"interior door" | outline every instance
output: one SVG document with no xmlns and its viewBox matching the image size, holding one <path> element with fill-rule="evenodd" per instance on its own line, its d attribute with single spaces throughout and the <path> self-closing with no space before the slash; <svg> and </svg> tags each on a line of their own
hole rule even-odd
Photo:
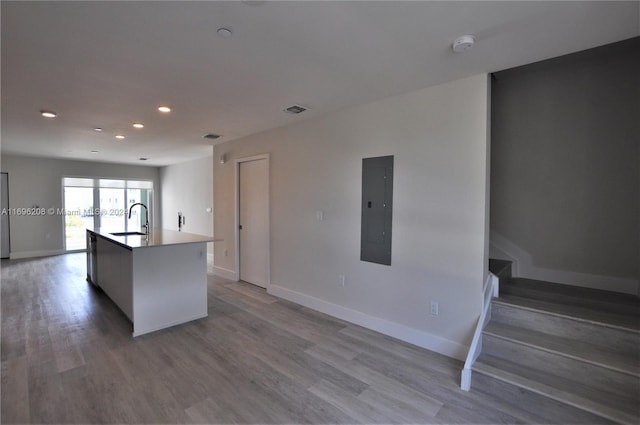
<svg viewBox="0 0 640 425">
<path fill-rule="evenodd" d="M 9 206 L 8 183 L 8 173 L 1 173 L 1 185 L 0 189 L 1 201 L 1 211 L 2 209 L 1 220 L 0 234 L 1 244 L 1 258 L 9 258 L 10 254 L 9 222 L 9 215 L 8 210 Z"/>
<path fill-rule="evenodd" d="M 239 261 L 240 279 L 258 286 L 265 288 L 268 282 L 269 258 L 268 251 L 269 247 L 268 216 L 268 166 L 266 158 L 239 163 Z"/>
</svg>

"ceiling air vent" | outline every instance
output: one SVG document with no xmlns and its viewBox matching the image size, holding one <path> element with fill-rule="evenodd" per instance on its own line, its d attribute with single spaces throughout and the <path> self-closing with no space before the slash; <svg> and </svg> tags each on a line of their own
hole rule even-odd
<svg viewBox="0 0 640 425">
<path fill-rule="evenodd" d="M 204 138 L 214 140 L 220 138 L 221 136 L 217 134 L 210 133 L 203 136 Z"/>
<path fill-rule="evenodd" d="M 298 105 L 292 105 L 292 106 L 286 108 L 282 111 L 289 113 L 290 114 L 299 114 L 307 110 L 308 108 Z"/>
</svg>

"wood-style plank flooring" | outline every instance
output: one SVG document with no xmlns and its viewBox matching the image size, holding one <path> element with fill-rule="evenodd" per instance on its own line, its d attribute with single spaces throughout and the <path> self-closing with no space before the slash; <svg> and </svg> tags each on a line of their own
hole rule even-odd
<svg viewBox="0 0 640 425">
<path fill-rule="evenodd" d="M 85 282 L 86 266 L 84 253 L 36 259 L 2 261 L 1 423 L 210 423 L 273 424 L 434 423 L 539 423 L 543 417 L 485 394 L 459 390 L 461 362 L 433 353 L 271 296 L 252 285 L 227 281 L 210 275 L 208 292 L 209 314 L 207 318 L 135 338 L 131 337 L 131 324 L 105 294 Z"/>
</svg>

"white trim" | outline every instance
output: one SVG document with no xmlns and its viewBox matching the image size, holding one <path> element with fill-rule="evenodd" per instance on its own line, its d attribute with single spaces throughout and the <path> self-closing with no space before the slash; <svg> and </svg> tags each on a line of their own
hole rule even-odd
<svg viewBox="0 0 640 425">
<path fill-rule="evenodd" d="M 159 325 L 140 330 L 132 330 L 132 336 L 135 337 L 154 332 L 188 322 L 201 319 L 208 317 L 208 313 L 203 315 L 196 315 L 183 319 L 173 321 L 169 322 Z"/>
<path fill-rule="evenodd" d="M 18 259 L 31 258 L 48 256 L 52 256 L 65 254 L 65 251 L 61 249 L 56 249 L 52 250 L 33 251 L 11 252 L 10 255 L 10 259 Z"/>
<path fill-rule="evenodd" d="M 490 242 L 492 250 L 492 258 L 498 258 L 512 260 L 512 272 L 514 277 L 521 277 L 576 286 L 612 291 L 636 295 L 640 294 L 640 282 L 636 279 L 606 276 L 577 272 L 544 268 L 533 265 L 532 256 L 526 251 L 516 245 L 503 236 L 492 230 L 490 233 Z"/>
<path fill-rule="evenodd" d="M 473 364 L 482 351 L 482 332 L 490 320 L 491 316 L 491 298 L 499 295 L 499 279 L 490 272 L 486 280 L 483 291 L 483 309 L 477 323 L 473 338 L 466 359 L 464 366 L 461 373 L 461 389 L 465 391 L 469 391 L 471 387 L 472 371 Z"/>
<path fill-rule="evenodd" d="M 207 253 L 207 262 L 208 266 L 209 264 L 213 265 L 214 263 L 214 254 L 212 253 Z"/>
<path fill-rule="evenodd" d="M 238 281 L 237 275 L 235 271 L 224 268 L 218 266 L 214 266 L 213 271 L 214 275 L 233 281 Z"/>
<path fill-rule="evenodd" d="M 234 184 L 235 188 L 235 271 L 233 280 L 240 281 L 240 243 L 239 224 L 240 208 L 239 183 L 240 163 L 261 160 L 266 160 L 267 184 L 267 208 L 266 212 L 268 225 L 266 230 L 268 242 L 267 255 L 267 263 L 266 290 L 271 286 L 270 257 L 270 249 L 271 245 L 270 232 L 270 227 L 271 223 L 270 218 L 270 154 L 266 153 L 247 157 L 239 158 L 235 159 L 235 180 Z"/>
<path fill-rule="evenodd" d="M 412 344 L 460 360 L 465 359 L 466 347 L 456 342 L 388 320 L 376 317 L 305 294 L 273 284 L 268 289 L 268 293 L 287 300 L 335 317 L 364 327 Z"/>
</svg>

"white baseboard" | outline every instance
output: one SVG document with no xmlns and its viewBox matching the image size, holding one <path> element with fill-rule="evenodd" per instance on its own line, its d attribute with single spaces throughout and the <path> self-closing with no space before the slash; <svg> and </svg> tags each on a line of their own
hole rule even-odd
<svg viewBox="0 0 640 425">
<path fill-rule="evenodd" d="M 491 231 L 490 236 L 491 253 L 495 256 L 494 258 L 506 259 L 512 261 L 512 273 L 514 277 L 520 277 L 557 283 L 636 295 L 640 294 L 640 282 L 636 279 L 606 276 L 570 271 L 550 269 L 536 266 L 533 263 L 531 255 L 498 233 Z"/>
<path fill-rule="evenodd" d="M 208 313 L 203 315 L 202 314 L 193 316 L 188 318 L 182 319 L 151 327 L 146 329 L 138 330 L 133 329 L 132 336 L 135 337 L 154 332 L 161 330 L 181 324 L 186 323 L 208 317 Z"/>
<path fill-rule="evenodd" d="M 456 342 L 400 324 L 376 317 L 308 295 L 272 284 L 268 288 L 268 293 L 273 295 L 335 317 L 361 326 L 438 353 L 460 360 L 465 359 L 468 348 Z"/>
<path fill-rule="evenodd" d="M 235 271 L 220 267 L 214 265 L 213 269 L 214 275 L 216 275 L 229 280 L 235 281 L 237 280 Z"/>
<path fill-rule="evenodd" d="M 61 255 L 65 253 L 65 251 L 61 249 L 57 249 L 53 250 L 32 251 L 12 252 L 10 254 L 10 259 L 18 259 L 31 258 L 49 256 Z"/>
</svg>

